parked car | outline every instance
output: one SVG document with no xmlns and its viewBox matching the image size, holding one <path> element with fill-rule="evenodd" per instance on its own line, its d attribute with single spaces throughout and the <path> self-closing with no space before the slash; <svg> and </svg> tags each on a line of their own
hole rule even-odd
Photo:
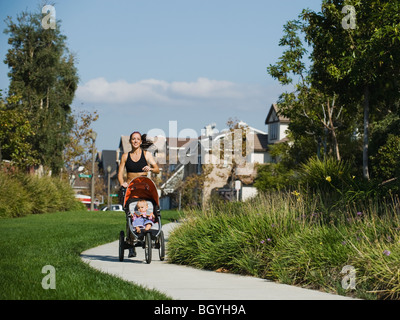
<svg viewBox="0 0 400 320">
<path fill-rule="evenodd" d="M 115 204 L 111 205 L 111 211 L 124 211 L 123 208 L 124 207 L 120 204 L 116 204 L 114 205 Z M 105 206 L 105 207 L 100 210 L 102 211 L 109 211 L 109 207 L 107 206 Z"/>
</svg>

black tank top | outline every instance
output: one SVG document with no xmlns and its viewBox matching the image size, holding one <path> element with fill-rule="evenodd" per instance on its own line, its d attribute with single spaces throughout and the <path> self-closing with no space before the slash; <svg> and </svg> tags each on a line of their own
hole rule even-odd
<svg viewBox="0 0 400 320">
<path fill-rule="evenodd" d="M 146 160 L 145 157 L 143 149 L 141 152 L 142 152 L 140 159 L 136 162 L 131 159 L 131 151 L 128 155 L 127 160 L 125 165 L 128 173 L 134 173 L 143 172 L 143 168 L 148 165 Z"/>
</svg>

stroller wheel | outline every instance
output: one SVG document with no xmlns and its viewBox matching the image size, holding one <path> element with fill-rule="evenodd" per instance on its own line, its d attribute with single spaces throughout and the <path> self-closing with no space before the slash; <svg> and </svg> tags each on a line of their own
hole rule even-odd
<svg viewBox="0 0 400 320">
<path fill-rule="evenodd" d="M 120 232 L 119 241 L 119 261 L 121 261 L 122 262 L 124 258 L 124 252 L 125 244 L 124 237 L 125 239 L 124 231 L 122 231 Z"/>
<path fill-rule="evenodd" d="M 149 231 L 145 236 L 145 255 L 146 263 L 149 264 L 151 263 L 152 255 L 152 245 L 151 234 Z"/>
<path fill-rule="evenodd" d="M 159 255 L 160 261 L 164 261 L 165 257 L 165 243 L 163 231 L 161 231 L 158 239 Z"/>
</svg>

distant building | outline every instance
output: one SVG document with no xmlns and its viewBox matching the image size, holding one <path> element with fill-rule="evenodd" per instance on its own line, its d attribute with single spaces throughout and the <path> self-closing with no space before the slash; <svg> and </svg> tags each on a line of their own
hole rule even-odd
<svg viewBox="0 0 400 320">
<path fill-rule="evenodd" d="M 161 170 L 160 174 L 155 177 L 159 188 L 161 209 L 169 209 L 178 206 L 178 189 L 186 178 L 194 174 L 202 174 L 202 164 L 213 163 L 213 146 L 223 142 L 227 135 L 231 135 L 232 131 L 226 130 L 220 132 L 215 129 L 215 124 L 210 124 L 202 129 L 202 135 L 196 139 L 181 139 L 173 137 L 149 137 L 147 142 L 143 144 L 142 148 L 152 153 Z M 257 189 L 253 186 L 257 173 L 257 164 L 265 164 L 275 162 L 269 152 L 269 145 L 288 141 L 286 132 L 290 123 L 289 119 L 280 115 L 277 104 L 272 104 L 267 115 L 265 122 L 268 127 L 268 132 L 251 127 L 243 122 L 238 122 L 237 127 L 245 129 L 250 134 L 247 138 L 252 141 L 245 141 L 252 144 L 251 152 L 246 155 L 245 164 L 234 167 L 231 162 L 225 160 L 217 161 L 218 165 L 214 165 L 211 171 L 207 176 L 202 194 L 205 202 L 214 192 L 230 200 L 236 199 L 243 201 L 253 197 L 257 194 Z M 119 163 L 123 153 L 131 151 L 131 146 L 129 142 L 129 136 L 121 136 L 118 148 L 115 153 L 115 174 L 113 178 L 117 175 Z M 107 164 L 113 162 L 114 151 L 105 151 L 102 157 L 101 165 L 104 169 Z"/>
<path fill-rule="evenodd" d="M 218 193 L 223 197 L 227 199 L 236 199 L 244 201 L 257 195 L 257 189 L 253 186 L 257 173 L 257 164 L 264 164 L 271 163 L 275 161 L 269 153 L 269 146 L 271 145 L 288 141 L 287 135 L 290 119 L 279 114 L 279 109 L 277 104 L 272 104 L 266 118 L 265 123 L 268 127 L 268 133 L 248 126 L 248 130 L 254 134 L 254 139 L 253 152 L 247 155 L 246 166 L 236 168 L 233 175 L 232 166 L 215 166 L 209 177 L 204 190 L 204 201 L 214 192 Z M 239 126 L 245 127 L 247 124 L 240 122 Z M 223 135 L 214 138 L 216 139 L 223 139 Z M 233 177 L 237 177 L 235 181 L 231 181 Z"/>
<path fill-rule="evenodd" d="M 103 150 L 98 156 L 98 164 L 99 168 L 102 172 L 104 180 L 105 185 L 107 186 L 108 182 L 108 174 L 109 174 L 110 174 L 110 190 L 114 190 L 115 188 L 119 187 L 119 185 L 117 177 L 118 169 L 117 160 L 118 152 L 115 150 Z M 108 173 L 108 167 L 112 170 Z"/>
<path fill-rule="evenodd" d="M 265 121 L 265 124 L 268 125 L 268 144 L 273 144 L 282 142 L 287 141 L 287 136 L 286 131 L 287 131 L 291 120 L 279 114 L 279 109 L 276 103 L 272 105 Z"/>
</svg>

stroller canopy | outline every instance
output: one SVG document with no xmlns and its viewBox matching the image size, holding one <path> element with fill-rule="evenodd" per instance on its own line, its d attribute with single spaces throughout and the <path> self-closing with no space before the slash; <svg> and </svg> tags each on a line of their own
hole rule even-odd
<svg viewBox="0 0 400 320">
<path fill-rule="evenodd" d="M 157 206 L 159 206 L 159 199 L 157 189 L 153 181 L 146 177 L 137 177 L 131 181 L 126 191 L 124 202 L 124 207 L 129 199 L 137 199 L 150 200 L 154 201 Z"/>
</svg>

